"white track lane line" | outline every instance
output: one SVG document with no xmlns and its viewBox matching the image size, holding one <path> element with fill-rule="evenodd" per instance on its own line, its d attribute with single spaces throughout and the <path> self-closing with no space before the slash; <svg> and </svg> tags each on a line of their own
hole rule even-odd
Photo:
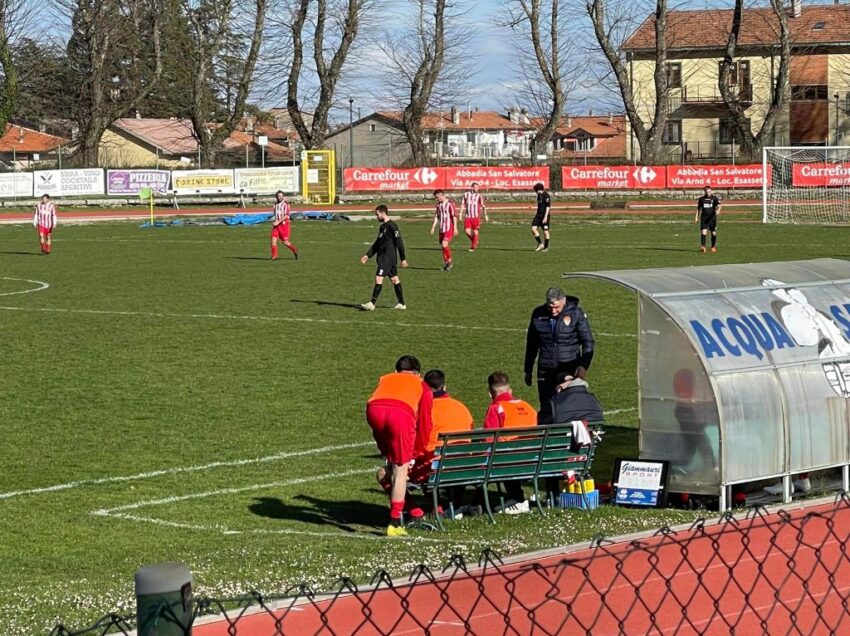
<svg viewBox="0 0 850 636">
<path fill-rule="evenodd" d="M 526 328 L 499 327 L 470 325 L 416 323 L 354 320 L 335 320 L 315 318 L 274 316 L 258 316 L 231 314 L 185 314 L 165 312 L 153 312 L 110 310 L 0 306 L 0 310 L 12 311 L 80 314 L 183 319 L 196 319 L 306 323 L 350 325 L 374 325 L 429 329 L 445 328 L 461 330 L 492 332 L 507 332 L 526 333 Z M 594 334 L 599 337 L 624 338 L 636 338 L 636 334 L 623 334 L 601 332 Z"/>
</svg>

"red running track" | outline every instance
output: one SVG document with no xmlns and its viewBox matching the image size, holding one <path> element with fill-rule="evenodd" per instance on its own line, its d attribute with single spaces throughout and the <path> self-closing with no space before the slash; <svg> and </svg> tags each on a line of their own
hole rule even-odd
<svg viewBox="0 0 850 636">
<path fill-rule="evenodd" d="M 309 602 L 245 616 L 195 626 L 195 636 L 266 636 L 277 634 L 439 635 L 556 634 L 712 634 L 850 634 L 850 503 L 843 501 L 814 508 L 715 523 L 639 541 L 611 544 L 530 563 L 498 565 L 492 563 L 467 571 L 453 565 L 449 574 L 432 581 L 422 573 L 412 583 L 341 595 L 329 600 Z"/>
</svg>

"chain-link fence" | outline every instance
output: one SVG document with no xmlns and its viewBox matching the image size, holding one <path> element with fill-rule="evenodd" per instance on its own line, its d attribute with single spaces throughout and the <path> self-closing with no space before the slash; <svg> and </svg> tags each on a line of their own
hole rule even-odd
<svg viewBox="0 0 850 636">
<path fill-rule="evenodd" d="M 453 556 L 440 573 L 424 565 L 417 566 L 406 581 L 393 581 L 388 573 L 380 570 L 366 586 L 344 577 L 331 591 L 321 594 L 302 584 L 277 596 L 251 595 L 227 600 L 204 598 L 194 600 L 194 635 L 199 636 L 254 634 L 282 635 L 463 634 L 638 634 L 850 634 L 850 498 L 843 492 L 834 502 L 805 510 L 770 512 L 758 506 L 738 515 L 727 513 L 712 523 L 701 518 L 685 531 L 663 527 L 652 536 L 626 542 L 611 542 L 598 536 L 585 551 L 517 563 L 505 563 L 492 549 L 483 551 L 476 566 L 468 563 L 460 556 Z M 91 627 L 75 631 L 59 625 L 51 632 L 54 636 L 128 633 L 135 619 L 110 614 Z M 156 610 L 164 626 L 172 615 L 166 604 Z"/>
</svg>

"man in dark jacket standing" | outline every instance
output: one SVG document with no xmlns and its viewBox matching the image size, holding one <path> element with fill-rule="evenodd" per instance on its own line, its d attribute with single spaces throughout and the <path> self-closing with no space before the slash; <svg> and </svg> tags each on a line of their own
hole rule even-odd
<svg viewBox="0 0 850 636">
<path fill-rule="evenodd" d="M 537 306 L 532 312 L 527 334 L 524 369 L 526 386 L 530 386 L 536 357 L 539 402 L 542 416 L 548 413 L 550 400 L 555 395 L 558 375 L 566 374 L 584 380 L 593 355 L 594 341 L 589 322 L 584 312 L 578 305 L 578 298 L 566 296 L 560 288 L 553 287 L 547 290 L 545 305 Z"/>
</svg>

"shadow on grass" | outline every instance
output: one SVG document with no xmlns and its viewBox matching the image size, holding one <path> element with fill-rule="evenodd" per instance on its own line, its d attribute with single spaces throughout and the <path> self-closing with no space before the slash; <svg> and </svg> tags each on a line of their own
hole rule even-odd
<svg viewBox="0 0 850 636">
<path fill-rule="evenodd" d="M 252 260 L 263 261 L 271 261 L 270 257 L 246 256 L 225 256 L 224 258 L 232 260 L 247 260 L 254 261 Z"/>
<path fill-rule="evenodd" d="M 360 305 L 353 303 L 346 303 L 330 301 L 318 300 L 313 300 L 291 299 L 290 302 L 296 303 L 300 303 L 313 304 L 321 306 L 331 306 L 347 308 L 360 309 Z"/>
<path fill-rule="evenodd" d="M 332 526 L 351 533 L 360 532 L 364 526 L 377 526 L 387 515 L 388 507 L 357 500 L 338 501 L 322 499 L 306 495 L 296 495 L 291 503 L 284 503 L 281 499 L 274 497 L 258 497 L 247 507 L 253 514 L 271 519 L 288 520 L 323 526 Z M 361 528 L 351 527 L 355 524 Z"/>
<path fill-rule="evenodd" d="M 607 425 L 605 429 L 605 435 L 595 454 L 591 472 L 597 484 L 605 483 L 612 479 L 614 462 L 619 457 L 638 457 L 638 428 Z"/>
<path fill-rule="evenodd" d="M 658 251 L 681 252 L 692 253 L 697 254 L 701 252 L 696 248 L 667 247 L 658 247 L 654 246 L 650 247 L 644 246 L 639 246 L 634 248 L 638 250 L 653 251 Z"/>
<path fill-rule="evenodd" d="M 41 254 L 35 252 L 13 251 L 0 251 L 0 254 L 16 255 L 37 256 L 41 256 Z"/>
</svg>

